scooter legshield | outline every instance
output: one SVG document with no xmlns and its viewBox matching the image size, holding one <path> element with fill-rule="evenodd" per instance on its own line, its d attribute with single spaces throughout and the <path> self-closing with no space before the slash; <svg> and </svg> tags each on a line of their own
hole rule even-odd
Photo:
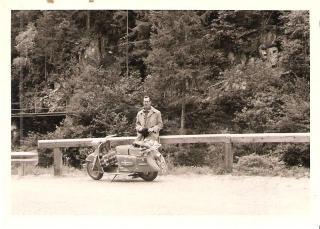
<svg viewBox="0 0 320 229">
<path fill-rule="evenodd" d="M 86 161 L 89 162 L 94 162 L 94 161 L 96 154 L 94 153 L 89 154 L 86 158 Z"/>
<path fill-rule="evenodd" d="M 99 156 L 97 156 L 99 155 L 95 156 L 93 163 L 93 167 L 92 170 L 95 171 L 104 172 L 102 167 L 101 166 Z"/>
</svg>

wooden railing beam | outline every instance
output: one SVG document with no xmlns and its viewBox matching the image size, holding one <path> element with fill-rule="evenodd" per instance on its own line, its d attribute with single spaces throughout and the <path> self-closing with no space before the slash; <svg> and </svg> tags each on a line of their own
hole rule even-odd
<svg viewBox="0 0 320 229">
<path fill-rule="evenodd" d="M 299 143 L 306 143 L 310 142 L 310 133 L 263 133 L 259 134 L 213 134 L 191 135 L 180 135 L 160 136 L 160 144 L 171 144 L 194 143 L 224 143 L 225 149 L 225 170 L 228 172 L 232 172 L 233 160 L 233 144 L 238 143 L 263 143 L 261 142 L 286 143 L 290 142 Z M 38 140 L 38 148 L 49 148 L 54 149 L 54 175 L 61 175 L 62 171 L 62 153 L 60 148 L 79 147 L 90 147 L 95 146 L 105 138 L 83 138 L 81 139 L 65 139 L 43 140 Z M 114 137 L 110 139 L 110 145 L 113 146 L 130 144 L 134 141 L 135 137 Z"/>
<path fill-rule="evenodd" d="M 223 143 L 231 141 L 233 143 L 248 143 L 271 142 L 296 142 L 301 143 L 310 141 L 310 133 L 264 133 L 262 134 L 213 134 L 191 135 L 178 135 L 160 136 L 160 144 L 170 144 L 193 143 Z M 64 148 L 73 147 L 87 147 L 94 146 L 97 144 L 96 142 L 100 141 L 104 138 L 83 138 L 81 139 L 65 139 L 43 140 L 38 140 L 38 148 L 49 148 L 66 147 Z M 110 139 L 110 141 L 112 146 L 127 144 L 130 144 L 134 141 L 135 137 L 114 137 Z"/>
<path fill-rule="evenodd" d="M 308 133 L 260 133 L 256 134 L 231 134 L 231 141 L 234 143 L 253 143 L 272 142 L 276 143 L 279 142 L 283 143 L 288 142 L 295 142 L 299 143 L 308 142 L 310 141 L 310 134 Z"/>
</svg>

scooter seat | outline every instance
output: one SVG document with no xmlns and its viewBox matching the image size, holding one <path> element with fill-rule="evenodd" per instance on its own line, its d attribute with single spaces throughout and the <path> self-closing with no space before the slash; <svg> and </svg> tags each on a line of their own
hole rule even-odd
<svg viewBox="0 0 320 229">
<path fill-rule="evenodd" d="M 130 149 L 131 145 L 118 145 L 120 146 L 116 146 L 116 148 L 115 148 L 118 155 L 129 155 L 129 147 Z"/>
<path fill-rule="evenodd" d="M 131 146 L 129 149 L 129 155 L 136 156 L 138 157 L 143 156 L 142 148 Z"/>
</svg>

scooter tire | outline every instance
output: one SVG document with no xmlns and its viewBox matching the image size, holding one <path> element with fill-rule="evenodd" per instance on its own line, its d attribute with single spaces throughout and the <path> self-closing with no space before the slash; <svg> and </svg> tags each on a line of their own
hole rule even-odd
<svg viewBox="0 0 320 229">
<path fill-rule="evenodd" d="M 140 176 L 143 180 L 148 181 L 152 181 L 157 177 L 158 173 L 159 172 L 149 172 L 145 173 L 139 173 L 139 178 Z"/>
<path fill-rule="evenodd" d="M 99 180 L 103 177 L 103 173 L 98 171 L 93 171 L 93 162 L 87 162 L 86 166 L 87 172 L 90 177 L 95 180 Z"/>
</svg>

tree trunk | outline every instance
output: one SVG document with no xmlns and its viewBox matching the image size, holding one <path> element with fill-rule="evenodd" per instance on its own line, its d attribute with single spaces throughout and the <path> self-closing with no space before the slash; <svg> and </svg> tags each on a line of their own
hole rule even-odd
<svg viewBox="0 0 320 229">
<path fill-rule="evenodd" d="M 128 78 L 129 72 L 128 57 L 128 51 L 129 53 L 128 47 L 129 49 L 128 44 L 128 34 L 129 36 L 128 27 L 128 23 L 129 23 L 128 19 L 129 21 L 128 16 L 128 9 L 127 11 L 127 16 L 126 20 L 127 18 L 126 26 L 127 24 L 126 29 L 126 44 L 127 42 L 126 47 L 126 71 L 127 69 L 126 75 Z"/>
<path fill-rule="evenodd" d="M 100 50 L 100 54 L 101 56 L 100 57 L 104 58 L 105 56 L 105 39 L 103 35 L 100 35 L 100 47 L 99 45 Z"/>
<path fill-rule="evenodd" d="M 46 60 L 46 52 L 45 55 L 45 59 L 44 63 L 45 67 L 44 65 L 45 71 L 45 80 L 47 80 L 47 73 Z"/>
<path fill-rule="evenodd" d="M 185 101 L 183 101 L 181 107 L 181 120 L 180 133 L 181 135 L 185 134 L 185 108 L 186 104 L 185 106 Z"/>
<path fill-rule="evenodd" d="M 86 15 L 86 27 L 88 33 L 90 29 L 90 10 L 87 10 Z"/>
</svg>

